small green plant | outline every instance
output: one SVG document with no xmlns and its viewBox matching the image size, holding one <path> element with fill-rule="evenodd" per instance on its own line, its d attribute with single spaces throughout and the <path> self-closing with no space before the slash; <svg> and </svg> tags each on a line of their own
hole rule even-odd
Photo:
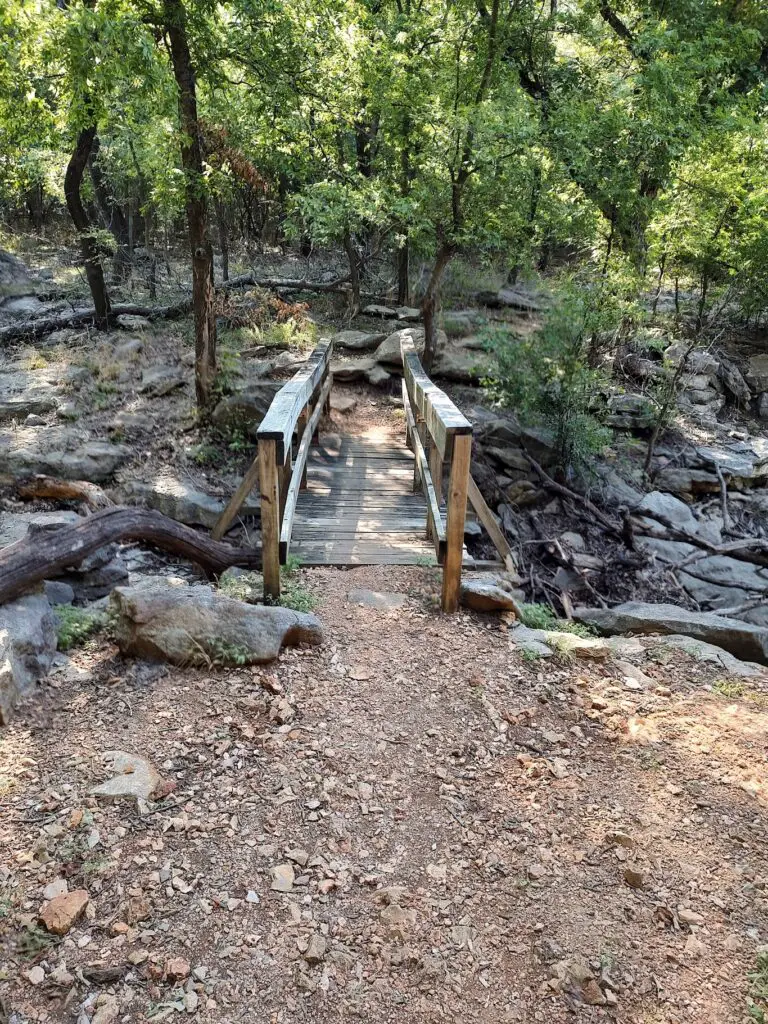
<svg viewBox="0 0 768 1024">
<path fill-rule="evenodd" d="M 549 606 L 539 603 L 522 603 L 521 608 L 522 615 L 521 619 L 522 624 L 529 628 L 571 633 L 571 634 L 585 638 L 593 635 L 593 631 L 586 625 L 558 618 Z"/>
<path fill-rule="evenodd" d="M 219 458 L 219 451 L 213 444 L 207 443 L 202 443 L 191 449 L 191 455 L 192 459 L 197 465 L 204 466 L 215 465 Z"/>
<path fill-rule="evenodd" d="M 65 651 L 81 645 L 93 634 L 102 630 L 107 626 L 107 616 L 101 613 L 95 613 L 69 605 L 60 605 L 56 609 L 55 615 L 57 620 L 57 638 L 59 650 Z"/>
<path fill-rule="evenodd" d="M 750 989 L 748 997 L 748 1009 L 749 1017 L 760 1024 L 768 1024 L 768 953 L 763 952 L 758 954 L 755 970 L 748 974 L 748 979 L 750 983 Z"/>
<path fill-rule="evenodd" d="M 228 642 L 216 637 L 208 639 L 202 647 L 203 651 L 207 656 L 212 667 L 241 666 L 249 664 L 252 659 L 252 655 L 249 649 L 243 645 Z"/>
<path fill-rule="evenodd" d="M 716 679 L 712 685 L 712 690 L 729 699 L 743 697 L 747 694 L 747 690 L 743 683 L 739 681 L 726 679 Z"/>
<path fill-rule="evenodd" d="M 523 660 L 524 662 L 533 663 L 545 657 L 544 653 L 528 647 L 524 647 L 521 652 Z"/>
<path fill-rule="evenodd" d="M 285 579 L 289 579 L 297 574 L 302 565 L 301 559 L 297 555 L 288 554 L 285 563 L 281 568 L 281 576 Z"/>
<path fill-rule="evenodd" d="M 287 585 L 284 589 L 277 603 L 281 606 L 301 612 L 312 612 L 317 606 L 318 602 L 316 597 L 303 587 L 299 585 Z"/>
<path fill-rule="evenodd" d="M 416 565 L 423 567 L 435 567 L 437 564 L 435 557 L 431 555 L 419 555 L 416 560 Z"/>
<path fill-rule="evenodd" d="M 24 930 L 19 938 L 17 950 L 21 958 L 27 960 L 33 960 L 45 951 L 58 944 L 62 940 L 36 925 L 32 925 Z"/>
<path fill-rule="evenodd" d="M 225 574 L 219 579 L 218 588 L 220 592 L 233 599 L 254 604 L 263 602 L 263 578 L 260 573 L 252 571 L 244 571 L 234 575 Z"/>
</svg>

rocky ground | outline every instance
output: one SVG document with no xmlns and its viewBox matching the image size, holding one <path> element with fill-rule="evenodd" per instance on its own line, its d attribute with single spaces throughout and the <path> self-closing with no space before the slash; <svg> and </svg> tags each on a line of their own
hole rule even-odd
<svg viewBox="0 0 768 1024">
<path fill-rule="evenodd" d="M 584 485 L 595 507 L 552 487 L 525 456 L 551 466 L 552 436 L 489 407 L 475 384 L 487 365 L 482 325 L 497 317 L 523 335 L 538 324 L 543 298 L 530 290 L 501 289 L 443 314 L 444 338 L 436 375 L 476 426 L 472 471 L 516 552 L 524 595 L 501 594 L 504 605 L 532 598 L 623 638 L 583 636 L 518 625 L 511 614 L 439 616 L 438 571 L 419 567 L 301 570 L 291 586 L 318 603 L 294 639 L 325 641 L 284 650 L 270 666 L 218 667 L 242 658 L 242 638 L 264 645 L 263 613 L 273 615 L 269 658 L 298 622 L 285 610 L 232 602 L 233 590 L 200 588 L 196 570 L 136 544 L 107 546 L 36 593 L 0 608 L 0 745 L 0 885 L 0 1021 L 138 1022 L 191 1014 L 200 1021 L 434 1020 L 731 1024 L 768 1014 L 768 931 L 764 873 L 768 677 L 756 661 L 768 663 L 768 441 L 761 423 L 768 386 L 760 337 L 726 352 L 688 354 L 677 425 L 659 443 L 649 485 L 641 466 L 653 410 L 647 391 L 667 349 L 655 336 L 624 360 L 625 391 L 610 398 L 615 440 Z M 320 299 L 309 308 L 253 289 L 220 305 L 220 397 L 210 425 L 195 419 L 190 324 L 127 318 L 107 335 L 72 329 L 9 347 L 0 374 L 0 546 L 76 521 L 83 507 L 25 497 L 18 484 L 34 474 L 93 482 L 114 501 L 149 506 L 193 527 L 211 528 L 253 456 L 253 433 L 273 395 L 320 337 L 335 334 L 333 428 L 350 431 L 397 416 L 399 331 L 421 338 L 415 310 L 372 306 L 350 324 L 340 301 Z M 2 323 L 66 305 L 61 276 L 39 267 L 0 302 Z M 128 583 L 111 605 L 119 620 L 75 650 L 54 653 L 70 603 L 101 612 L 107 595 Z M 247 505 L 228 539 L 249 544 L 259 536 L 258 507 Z M 472 521 L 466 542 L 479 557 L 496 557 L 488 539 Z M 221 645 L 207 645 L 211 614 L 219 618 Z M 139 660 L 150 648 L 175 666 Z"/>
<path fill-rule="evenodd" d="M 200 1021 L 511 1021 L 746 1022 L 751 972 L 768 937 L 764 860 L 768 774 L 765 765 L 768 683 L 764 675 L 742 678 L 656 639 L 628 641 L 589 659 L 525 655 L 508 623 L 470 612 L 443 618 L 434 612 L 439 583 L 435 569 L 379 567 L 348 571 L 304 570 L 303 583 L 317 596 L 328 639 L 323 646 L 290 650 L 266 668 L 184 670 L 123 660 L 112 645 L 98 640 L 64 660 L 2 734 L 2 997 L 8 1021 L 140 1022 L 189 1015 Z M 130 754 L 116 789 L 154 791 L 149 803 L 93 792 L 123 766 L 104 762 L 114 749 Z"/>
</svg>

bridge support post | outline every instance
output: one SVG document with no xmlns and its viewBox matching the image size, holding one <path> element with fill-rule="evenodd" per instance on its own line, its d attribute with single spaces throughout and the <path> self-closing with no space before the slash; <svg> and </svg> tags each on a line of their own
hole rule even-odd
<svg viewBox="0 0 768 1024">
<path fill-rule="evenodd" d="M 443 567 L 442 596 L 441 607 L 444 612 L 455 612 L 459 604 L 468 486 L 470 471 L 472 437 L 470 433 L 454 436 L 447 498 L 446 549 Z"/>
<path fill-rule="evenodd" d="M 277 599 L 280 595 L 280 555 L 279 550 L 281 514 L 280 503 L 281 499 L 279 474 L 276 455 L 276 441 L 262 438 L 258 445 L 258 458 L 261 506 L 262 560 L 265 598 Z"/>
</svg>

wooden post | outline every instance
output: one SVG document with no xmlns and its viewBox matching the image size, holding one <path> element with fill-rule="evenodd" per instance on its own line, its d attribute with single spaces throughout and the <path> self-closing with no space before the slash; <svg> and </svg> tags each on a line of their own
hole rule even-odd
<svg viewBox="0 0 768 1024">
<path fill-rule="evenodd" d="M 458 609 L 464 542 L 464 531 L 471 458 L 472 434 L 457 434 L 453 440 L 453 448 L 447 497 L 446 550 L 443 568 L 442 597 L 441 607 L 444 612 L 454 612 Z"/>
<path fill-rule="evenodd" d="M 293 461 L 292 452 L 289 451 L 286 456 L 286 460 L 283 466 L 278 468 L 280 499 L 280 525 L 282 521 L 288 489 L 291 481 Z"/>
<path fill-rule="evenodd" d="M 443 461 L 439 450 L 435 444 L 430 441 L 429 452 L 429 467 L 433 485 L 438 504 L 442 502 L 442 479 Z M 430 528 L 431 520 L 428 516 L 428 524 L 427 537 L 434 537 L 434 530 Z"/>
<path fill-rule="evenodd" d="M 423 447 L 426 449 L 427 434 L 425 422 L 417 410 L 414 409 L 415 428 Z M 421 477 L 418 466 L 418 461 L 414 459 L 414 469 L 413 488 L 414 492 L 418 491 L 421 487 Z"/>
<path fill-rule="evenodd" d="M 264 596 L 276 599 L 280 597 L 280 561 L 279 552 L 280 530 L 280 491 L 278 469 L 276 458 L 276 442 L 272 440 L 260 440 L 258 448 L 258 457 L 261 505 L 262 560 L 264 583 Z"/>
</svg>

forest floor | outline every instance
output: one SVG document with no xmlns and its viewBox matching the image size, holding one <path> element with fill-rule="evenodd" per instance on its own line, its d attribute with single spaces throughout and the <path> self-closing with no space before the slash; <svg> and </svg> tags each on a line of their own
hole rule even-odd
<svg viewBox="0 0 768 1024">
<path fill-rule="evenodd" d="M 621 662 L 558 663 L 524 658 L 514 650 L 505 623 L 486 615 L 436 613 L 439 572 L 424 566 L 301 570 L 303 585 L 316 595 L 327 638 L 322 647 L 287 651 L 268 668 L 186 670 L 128 662 L 103 638 L 76 652 L 0 736 L 5 862 L 0 916 L 1 992 L 8 1021 L 146 1022 L 189 1013 L 202 1022 L 386 1021 L 589 1022 L 729 1024 L 748 1020 L 748 998 L 761 982 L 749 978 L 768 933 L 766 894 L 768 684 L 730 680 L 682 652 L 648 652 L 633 682 Z M 130 802 L 98 803 L 88 791 L 107 777 L 102 754 L 114 748 L 145 756 L 176 789 L 145 816 Z M 60 940 L 35 926 L 45 887 L 59 877 L 90 895 L 85 916 Z M 359 588 L 390 595 L 379 609 L 357 604 Z"/>
</svg>

